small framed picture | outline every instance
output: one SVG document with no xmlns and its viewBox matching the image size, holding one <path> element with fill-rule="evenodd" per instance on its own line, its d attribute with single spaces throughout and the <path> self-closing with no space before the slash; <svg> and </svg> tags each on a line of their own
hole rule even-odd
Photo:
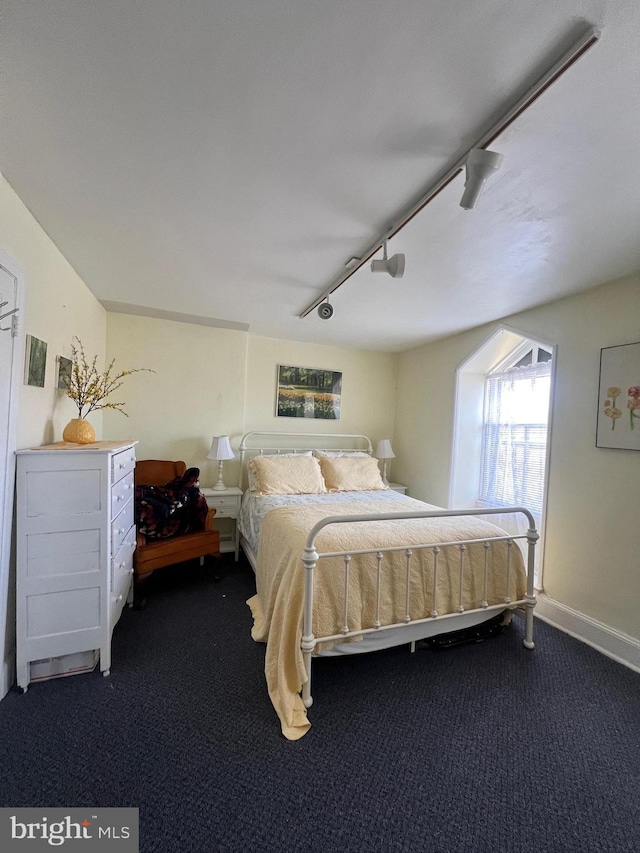
<svg viewBox="0 0 640 853">
<path fill-rule="evenodd" d="M 25 384 L 43 388 L 45 384 L 45 379 L 47 348 L 47 343 L 31 335 L 26 335 L 26 341 L 25 364 L 25 375 L 24 380 Z"/>
<path fill-rule="evenodd" d="M 73 363 L 71 359 L 62 356 L 58 356 L 57 359 L 58 368 L 57 373 L 57 389 L 66 390 L 70 387 L 72 365 Z"/>
</svg>

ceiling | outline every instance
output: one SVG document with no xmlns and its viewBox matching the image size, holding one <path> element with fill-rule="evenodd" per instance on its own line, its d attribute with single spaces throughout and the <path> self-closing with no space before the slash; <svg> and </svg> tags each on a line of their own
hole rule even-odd
<svg viewBox="0 0 640 853">
<path fill-rule="evenodd" d="M 640 269 L 640 4 L 635 0 L 492 0 L 462 3 L 443 0 L 169 0 L 2 0 L 0 170 L 98 299 L 108 308 L 250 330 L 258 335 L 396 352 L 571 294 Z M 332 295 L 333 319 L 298 316 L 344 274 L 349 258 L 362 257 L 590 26 L 600 29 L 601 38 L 490 146 L 504 155 L 503 167 L 488 181 L 475 211 L 459 207 L 465 175 L 460 174 L 389 242 L 389 251 L 406 253 L 406 272 L 402 280 L 371 273 L 367 262 Z"/>
</svg>

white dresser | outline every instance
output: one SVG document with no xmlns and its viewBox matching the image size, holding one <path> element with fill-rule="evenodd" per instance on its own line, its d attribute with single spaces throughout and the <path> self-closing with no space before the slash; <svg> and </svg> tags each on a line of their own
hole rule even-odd
<svg viewBox="0 0 640 853">
<path fill-rule="evenodd" d="M 30 662 L 99 649 L 101 671 L 108 676 L 111 666 L 111 636 L 125 602 L 132 597 L 133 559 L 136 543 L 134 520 L 134 494 L 135 442 L 96 442 L 87 446 L 64 443 L 17 452 L 17 498 L 16 657 L 18 686 L 26 691 L 30 678 Z"/>
</svg>

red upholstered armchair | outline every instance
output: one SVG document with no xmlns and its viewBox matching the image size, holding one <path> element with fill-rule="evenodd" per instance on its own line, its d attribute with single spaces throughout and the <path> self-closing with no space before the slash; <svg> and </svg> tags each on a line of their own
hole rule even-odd
<svg viewBox="0 0 640 853">
<path fill-rule="evenodd" d="M 143 533 L 137 532 L 137 545 L 134 557 L 134 568 L 136 584 L 145 581 L 156 569 L 198 558 L 203 562 L 204 555 L 220 556 L 219 532 L 213 528 L 213 519 L 216 509 L 209 509 L 203 529 L 160 539 L 148 539 Z M 177 477 L 183 476 L 187 468 L 184 461 L 141 460 L 136 463 L 134 477 L 135 485 L 162 486 Z"/>
</svg>

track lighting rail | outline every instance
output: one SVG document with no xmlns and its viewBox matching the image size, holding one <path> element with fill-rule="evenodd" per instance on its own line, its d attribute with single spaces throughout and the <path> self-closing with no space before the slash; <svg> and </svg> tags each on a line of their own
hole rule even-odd
<svg viewBox="0 0 640 853">
<path fill-rule="evenodd" d="M 367 249 L 354 265 L 341 275 L 298 316 L 302 319 L 306 317 L 370 260 L 383 246 L 386 241 L 391 239 L 403 228 L 428 204 L 463 170 L 470 151 L 474 149 L 485 149 L 490 145 L 583 55 L 599 41 L 600 31 L 592 27 L 584 33 L 512 107 L 458 160 L 430 187 L 417 203 L 413 205 L 379 238 Z"/>
</svg>

